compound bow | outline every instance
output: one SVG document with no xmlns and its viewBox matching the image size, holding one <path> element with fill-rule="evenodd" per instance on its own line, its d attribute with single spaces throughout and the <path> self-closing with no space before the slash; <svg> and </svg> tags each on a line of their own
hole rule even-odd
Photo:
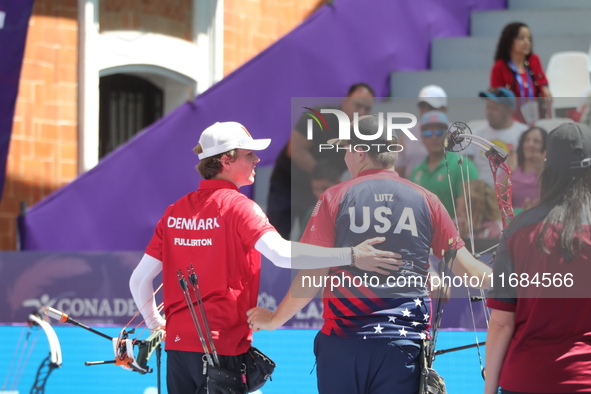
<svg viewBox="0 0 591 394">
<path fill-rule="evenodd" d="M 505 229 L 514 215 L 512 204 L 511 169 L 507 163 L 508 153 L 488 140 L 472 134 L 470 129 L 464 122 L 455 122 L 448 129 L 443 144 L 444 152 L 460 152 L 466 150 L 471 144 L 483 152 L 488 161 L 493 177 L 494 187 L 501 216 L 503 229 Z M 472 297 L 467 287 L 470 307 L 475 336 L 475 344 L 434 351 L 437 337 L 437 332 L 443 310 L 441 298 L 437 303 L 435 312 L 433 328 L 433 339 L 431 345 L 432 351 L 427 361 L 431 366 L 435 356 L 455 351 L 476 347 L 478 351 L 478 355 L 483 378 L 484 376 L 484 368 L 480 351 L 480 346 L 484 346 L 487 342 L 479 342 L 476 332 L 476 321 L 471 301 L 485 301 L 484 290 L 480 289 L 480 297 Z M 475 253 L 473 230 L 473 224 L 471 218 L 471 197 L 469 189 L 466 185 L 462 164 L 462 157 L 459 162 L 464 194 L 468 196 L 465 200 L 470 232 L 471 251 L 477 258 L 499 245 L 498 244 L 480 253 Z M 452 241 L 450 241 L 450 249 L 445 252 L 440 271 L 449 274 L 455 257 L 455 250 L 452 246 Z M 452 195 L 454 213 L 456 213 L 455 205 L 447 155 L 445 156 L 448 178 Z M 488 328 L 488 309 L 483 305 L 486 322 Z"/>
</svg>

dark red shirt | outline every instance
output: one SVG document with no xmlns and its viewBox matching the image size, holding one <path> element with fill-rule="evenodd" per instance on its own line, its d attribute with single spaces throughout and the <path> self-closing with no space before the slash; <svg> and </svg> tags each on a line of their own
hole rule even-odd
<svg viewBox="0 0 591 394">
<path fill-rule="evenodd" d="M 589 236 L 589 225 L 585 226 L 582 248 L 578 257 L 567 261 L 561 253 L 559 237 L 561 226 L 551 226 L 544 235 L 551 253 L 545 254 L 536 246 L 536 235 L 544 219 L 552 207 L 548 205 L 541 205 L 525 211 L 516 217 L 505 231 L 495 257 L 493 288 L 489 291 L 487 305 L 492 308 L 515 313 L 515 330 L 502 366 L 499 384 L 504 389 L 517 392 L 558 393 L 591 392 L 591 320 L 588 315 L 591 308 L 591 289 L 588 284 L 591 272 L 591 240 Z M 518 287 L 512 288 L 508 282 L 511 275 L 520 279 L 527 277 Z M 572 280 L 572 286 L 567 286 L 565 280 L 569 276 Z M 545 287 L 549 282 L 553 285 Z"/>
<path fill-rule="evenodd" d="M 495 88 L 504 87 L 512 91 L 516 97 L 521 97 L 520 89 L 517 84 L 517 79 L 514 71 L 509 66 L 506 61 L 502 59 L 498 59 L 493 65 L 490 76 L 490 87 Z M 548 86 L 548 81 L 543 70 L 539 57 L 535 54 L 531 54 L 528 60 L 528 65 L 526 65 L 534 82 L 534 97 L 542 97 L 541 86 Z"/>
</svg>

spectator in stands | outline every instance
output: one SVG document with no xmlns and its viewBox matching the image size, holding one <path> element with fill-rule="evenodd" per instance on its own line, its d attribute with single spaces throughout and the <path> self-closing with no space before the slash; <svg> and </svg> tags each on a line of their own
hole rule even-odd
<svg viewBox="0 0 591 394">
<path fill-rule="evenodd" d="M 465 239 L 470 237 L 470 224 L 472 225 L 473 237 L 477 239 L 492 238 L 500 238 L 502 231 L 502 224 L 500 212 L 498 208 L 497 198 L 494 190 L 491 186 L 480 180 L 475 179 L 468 183 L 467 193 L 459 197 L 456 204 L 457 210 L 457 220 L 461 237 Z M 471 203 L 467 207 L 467 201 Z M 467 213 L 471 213 L 471 216 Z"/>
<path fill-rule="evenodd" d="M 325 144 L 329 139 L 338 137 L 338 118 L 333 114 L 322 114 L 328 125 L 322 132 L 317 124 L 313 122 L 313 140 L 307 140 L 307 124 L 308 116 L 303 115 L 292 132 L 290 140 L 282 150 L 277 159 L 271 176 L 267 212 L 269 220 L 284 238 L 289 239 L 293 221 L 297 218 L 301 224 L 307 211 L 316 201 L 312 189 L 310 178 L 310 174 L 319 160 L 326 159 L 342 173 L 346 170 L 343 160 L 344 152 L 325 151 L 319 152 L 319 144 Z M 350 87 L 346 98 L 343 99 L 340 108 L 326 105 L 313 109 L 318 111 L 323 108 L 340 109 L 348 115 L 349 119 L 353 121 L 353 114 L 358 113 L 359 117 L 369 114 L 372 106 L 375 95 L 374 90 L 367 83 L 357 83 Z M 292 184 L 294 188 L 292 201 Z"/>
<path fill-rule="evenodd" d="M 400 143 L 404 146 L 404 150 L 399 153 L 398 164 L 396 169 L 400 176 L 408 179 L 415 168 L 421 163 L 428 152 L 421 140 L 413 141 L 409 141 L 403 133 L 400 134 Z M 419 112 L 419 120 L 425 113 L 435 110 L 446 113 L 447 111 L 447 94 L 440 86 L 434 85 L 427 85 L 421 89 L 418 95 L 418 100 L 417 104 Z M 415 135 L 420 134 L 420 124 L 409 130 Z"/>
<path fill-rule="evenodd" d="M 449 125 L 449 121 L 446 114 L 440 111 L 431 111 L 424 114 L 421 119 L 421 139 L 427 151 L 427 157 L 413 171 L 409 180 L 422 186 L 437 195 L 452 218 L 456 216 L 453 200 L 462 194 L 462 184 L 464 180 L 478 178 L 478 172 L 472 161 L 467 158 L 461 161 L 462 169 L 459 161 L 462 156 L 453 152 L 445 152 L 443 148 L 443 141 Z"/>
<path fill-rule="evenodd" d="M 480 92 L 479 96 L 487 99 L 486 108 L 486 118 L 489 124 L 483 128 L 476 130 L 472 130 L 474 134 L 484 138 L 497 145 L 510 155 L 514 155 L 514 151 L 518 144 L 518 140 L 521 133 L 527 129 L 527 125 L 513 120 L 512 114 L 516 107 L 516 99 L 514 94 L 509 90 L 505 88 L 497 88 Z M 478 170 L 479 178 L 494 187 L 494 182 L 488 161 L 483 152 L 471 145 L 468 152 L 472 158 Z"/>
<path fill-rule="evenodd" d="M 520 22 L 516 22 L 506 25 L 502 32 L 497 45 L 495 56 L 495 62 L 492 68 L 490 78 L 490 87 L 504 87 L 512 91 L 519 98 L 515 114 L 516 118 L 521 121 L 530 124 L 549 113 L 544 105 L 538 105 L 538 101 L 526 98 L 546 97 L 550 99 L 551 95 L 548 85 L 548 81 L 545 75 L 539 58 L 533 51 L 532 36 L 528 26 Z M 545 103 L 541 99 L 539 103 Z"/>
<path fill-rule="evenodd" d="M 538 180 L 543 169 L 546 155 L 546 145 L 547 131 L 542 128 L 534 126 L 525 131 L 520 137 L 517 152 L 517 164 L 514 168 L 512 176 L 512 186 L 513 184 L 512 197 L 513 207 L 527 209 L 534 205 L 539 201 L 540 191 Z"/>
</svg>

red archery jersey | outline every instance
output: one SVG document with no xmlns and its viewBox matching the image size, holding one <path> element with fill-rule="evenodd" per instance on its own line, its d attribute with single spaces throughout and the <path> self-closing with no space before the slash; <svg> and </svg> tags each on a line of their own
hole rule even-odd
<svg viewBox="0 0 591 394">
<path fill-rule="evenodd" d="M 261 255 L 254 248 L 256 241 L 266 232 L 275 230 L 260 207 L 253 201 L 239 192 L 237 187 L 231 182 L 219 180 L 205 180 L 200 183 L 199 189 L 186 195 L 168 208 L 156 226 L 155 232 L 146 250 L 147 254 L 161 261 L 163 266 L 164 309 L 167 327 L 166 349 L 202 352 L 202 347 L 179 284 L 176 271 L 181 268 L 186 275 L 186 269 L 190 264 L 194 266 L 210 327 L 218 355 L 237 355 L 248 351 L 252 338 L 252 333 L 248 326 L 246 311 L 256 306 L 258 293 Z"/>
</svg>

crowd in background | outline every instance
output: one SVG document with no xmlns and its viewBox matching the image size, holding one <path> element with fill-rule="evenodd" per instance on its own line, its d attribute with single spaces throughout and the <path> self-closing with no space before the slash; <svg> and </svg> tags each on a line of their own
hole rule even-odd
<svg viewBox="0 0 591 394">
<path fill-rule="evenodd" d="M 448 99 L 443 87 L 429 84 L 419 91 L 417 106 L 418 124 L 410 130 L 417 140 L 400 132 L 398 142 L 403 146 L 395 165 L 399 175 L 425 188 L 437 196 L 455 223 L 461 238 L 499 241 L 494 260 L 494 275 L 536 278 L 540 275 L 588 275 L 590 203 L 588 169 L 591 158 L 591 128 L 584 124 L 569 122 L 545 131 L 537 122 L 553 116 L 552 97 L 539 57 L 533 52 L 532 35 L 527 25 L 518 22 L 508 24 L 501 32 L 491 70 L 489 87 L 480 91 L 477 95 L 486 101 L 485 121 L 471 130 L 474 135 L 492 143 L 493 147 L 474 144 L 457 151 L 448 151 L 443 143 L 456 126 L 448 117 Z M 558 288 L 541 296 L 539 287 L 521 283 L 514 289 L 492 284 L 486 303 L 492 311 L 487 341 L 485 394 L 503 394 L 589 391 L 588 319 L 580 318 L 579 312 L 589 297 L 579 298 L 584 285 L 574 289 Z M 328 210 L 323 190 L 336 184 L 346 175 L 323 175 L 320 184 L 318 168 L 306 171 L 293 157 L 294 166 L 306 175 L 306 183 L 314 185 L 314 197 L 319 200 L 314 210 Z M 319 221 L 313 218 L 303 235 L 319 237 Z M 505 207 L 508 202 L 519 216 L 504 230 L 508 222 Z M 547 314 L 558 309 L 573 326 L 565 331 L 563 321 Z M 371 206 L 372 202 L 342 198 L 341 204 Z M 290 199 L 299 202 L 301 190 L 292 184 Z M 495 173 L 496 164 L 489 157 L 501 158 L 507 165 Z M 575 120 L 588 119 L 589 109 L 579 109 Z M 368 94 L 361 115 L 372 111 L 367 106 L 374 94 Z M 355 102 L 350 91 L 342 106 Z M 300 216 L 300 227 L 305 227 L 308 218 Z M 352 148 L 354 139 L 340 142 Z M 268 215 L 272 222 L 287 219 Z M 309 143 L 305 149 L 315 148 Z M 403 196 L 395 195 L 402 202 Z"/>
<path fill-rule="evenodd" d="M 504 394 L 587 391 L 591 387 L 588 336 L 591 326 L 573 301 L 588 286 L 554 288 L 547 299 L 523 282 L 524 276 L 563 275 L 567 263 L 570 276 L 587 277 L 591 215 L 591 127 L 568 121 L 549 133 L 534 123 L 551 115 L 551 94 L 538 58 L 533 54 L 529 29 L 522 23 L 511 23 L 501 33 L 489 86 L 476 94 L 486 103 L 485 122 L 471 129 L 449 121 L 447 96 L 443 88 L 432 84 L 421 89 L 417 102 L 417 119 L 408 130 L 397 123 L 400 134 L 389 132 L 382 114 L 371 114 L 375 96 L 373 88 L 365 83 L 352 84 L 339 106 L 308 108 L 297 123 L 273 170 L 268 201 L 268 219 L 259 206 L 237 189 L 254 183 L 258 151 L 268 148 L 271 139 L 254 139 L 245 127 L 237 122 L 218 122 L 204 130 L 195 151 L 201 159 L 197 168 L 203 179 L 198 188 L 168 207 L 129 283 L 133 297 L 151 330 L 166 330 L 168 359 L 167 385 L 170 392 L 252 392 L 246 362 L 257 350 L 251 346 L 252 332 L 278 329 L 309 304 L 323 287 L 323 325 L 314 342 L 319 393 L 445 392 L 444 383 L 431 368 L 438 321 L 447 289 L 416 284 L 416 277 L 426 284 L 447 273 L 471 279 L 465 285 L 490 290 L 486 298 L 492 311 L 487 341 L 485 394 Z M 278 267 L 299 270 L 286 295 L 275 310 L 257 307 L 261 254 Z M 195 242 L 207 241 L 216 247 L 198 251 L 200 259 L 209 262 L 198 268 L 204 295 L 199 319 L 185 284 L 179 293 L 175 280 L 182 277 L 182 262 L 193 259 Z M 474 257 L 462 238 L 499 239 L 493 269 Z M 163 270 L 165 322 L 154 300 L 153 278 Z M 200 218 L 202 240 L 191 239 L 194 229 L 182 224 L 170 226 L 166 218 Z M 566 333 L 562 322 L 547 313 L 560 309 L 573 327 Z M 519 276 L 519 285 L 507 288 L 492 278 L 508 278 Z M 524 212 L 507 224 L 507 203 Z M 442 271 L 433 271 L 432 256 L 441 261 Z M 366 283 L 367 272 L 379 274 Z M 454 131 L 475 136 L 458 138 Z M 415 278 L 415 285 L 406 285 L 406 278 Z M 192 284 L 197 299 L 201 289 Z M 544 383 L 538 378 L 555 375 Z M 471 278 L 483 278 L 473 286 Z M 192 319 L 200 340 L 194 336 Z M 291 243 L 284 238 L 302 239 Z M 331 278 L 330 288 L 323 279 Z M 342 282 L 332 284 L 341 275 Z"/>
<path fill-rule="evenodd" d="M 485 124 L 470 131 L 490 141 L 507 153 L 506 161 L 511 169 L 512 205 L 516 212 L 535 206 L 541 197 L 538 180 L 544 165 L 547 133 L 551 131 L 534 125 L 538 120 L 552 117 L 552 98 L 539 57 L 533 52 L 532 37 L 529 27 L 520 21 L 506 25 L 499 38 L 490 75 L 489 87 L 481 90 L 477 95 L 486 101 Z M 409 131 L 418 138 L 415 142 L 399 131 L 399 142 L 403 147 L 396 163 L 396 170 L 400 176 L 424 187 L 438 196 L 451 216 L 455 219 L 463 237 L 498 238 L 502 230 L 494 179 L 484 152 L 473 146 L 465 151 L 457 153 L 443 151 L 443 141 L 454 119 L 448 119 L 448 98 L 444 89 L 436 85 L 427 85 L 421 89 L 418 95 L 416 115 L 419 123 Z M 271 180 L 268 202 L 268 215 L 271 222 L 285 238 L 299 239 L 317 199 L 323 191 L 348 177 L 340 156 L 321 160 L 315 149 L 322 141 L 308 141 L 305 137 L 307 117 L 303 114 L 293 131 L 290 139 L 277 161 Z M 354 111 L 362 116 L 371 112 L 374 96 L 373 89 L 365 83 L 359 83 L 351 86 L 340 107 L 352 120 Z M 329 124 L 336 122 L 336 117 L 326 113 L 325 118 Z M 325 131 L 313 135 L 329 140 Z M 500 180 L 506 186 L 508 181 L 506 177 Z M 291 208 L 291 215 L 285 214 Z"/>
</svg>

